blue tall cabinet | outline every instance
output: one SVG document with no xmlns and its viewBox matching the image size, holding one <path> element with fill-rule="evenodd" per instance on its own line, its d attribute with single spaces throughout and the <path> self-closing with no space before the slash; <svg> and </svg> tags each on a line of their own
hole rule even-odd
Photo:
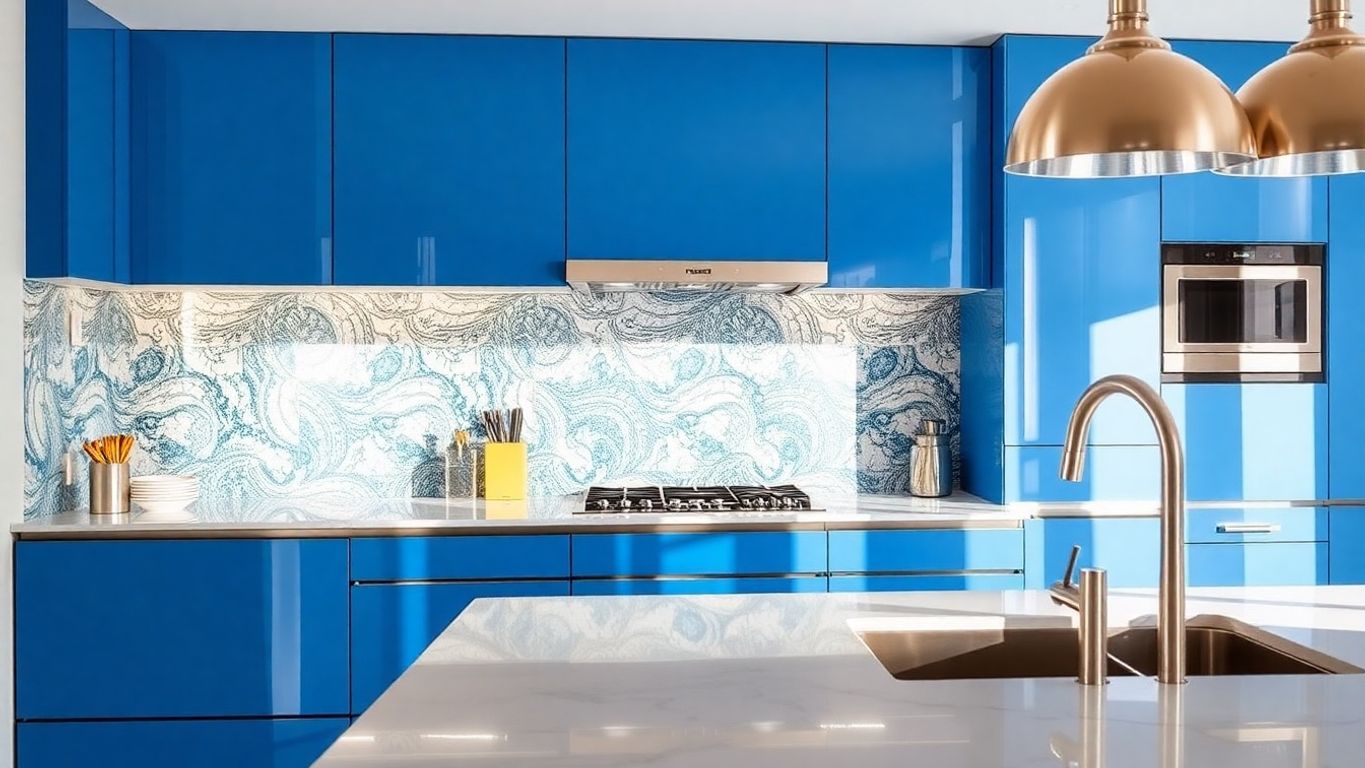
<svg viewBox="0 0 1365 768">
<path fill-rule="evenodd" d="M 331 223 L 331 34 L 200 32 L 136 32 L 131 39 L 131 196 L 133 201 L 131 277 L 137 283 L 317 285 L 332 282 Z"/>
<path fill-rule="evenodd" d="M 992 290 L 963 300 L 963 412 L 964 475 L 967 490 L 997 501 L 1100 500 L 1147 498 L 1156 484 L 1158 462 L 1150 423 L 1134 404 L 1117 401 L 1105 404 L 1092 425 L 1086 480 L 1079 484 L 1063 483 L 1057 476 L 1064 429 L 1077 397 L 1093 380 L 1109 373 L 1134 373 L 1157 388 L 1160 384 L 1159 309 L 1160 181 L 1152 179 L 1078 181 L 1023 178 L 1002 174 L 1008 131 L 1029 95 L 1054 71 L 1082 54 L 1092 40 L 1082 38 L 1005 36 L 993 48 L 995 115 L 993 129 L 996 216 L 993 237 Z"/>
<path fill-rule="evenodd" d="M 1360 301 L 1359 289 L 1365 282 L 1365 218 L 1360 214 L 1365 200 L 1365 175 L 1356 174 L 1331 178 L 1330 241 L 1327 268 L 1327 352 L 1326 359 L 1330 406 L 1329 453 L 1329 482 L 1332 499 L 1365 500 L 1365 445 L 1360 438 L 1365 432 L 1365 334 L 1365 304 Z"/>
<path fill-rule="evenodd" d="M 564 283 L 565 40 L 558 38 L 345 34 L 335 37 L 335 282 L 358 285 L 556 285 Z"/>
<path fill-rule="evenodd" d="M 590 259 L 825 260 L 825 46 L 817 44 L 647 40 L 572 39 L 568 43 L 568 257 Z"/>
</svg>

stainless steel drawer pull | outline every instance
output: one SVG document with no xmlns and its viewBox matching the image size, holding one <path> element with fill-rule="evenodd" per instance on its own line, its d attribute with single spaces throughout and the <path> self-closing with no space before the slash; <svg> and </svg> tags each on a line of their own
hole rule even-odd
<svg viewBox="0 0 1365 768">
<path fill-rule="evenodd" d="M 1280 532 L 1281 528 L 1280 524 L 1245 522 L 1227 522 L 1216 525 L 1216 533 L 1229 534 L 1267 534 Z"/>
</svg>

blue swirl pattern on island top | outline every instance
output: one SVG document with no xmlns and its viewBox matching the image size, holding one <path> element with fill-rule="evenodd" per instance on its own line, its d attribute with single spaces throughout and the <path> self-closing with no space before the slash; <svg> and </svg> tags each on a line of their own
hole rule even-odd
<svg viewBox="0 0 1365 768">
<path fill-rule="evenodd" d="M 532 495 L 570 494 L 594 483 L 801 483 L 816 487 L 874 493 L 903 491 L 911 435 L 922 418 L 943 418 L 955 436 L 959 414 L 959 299 L 951 295 L 816 293 L 795 297 L 729 293 L 619 294 L 591 297 L 562 292 L 242 291 L 237 292 L 117 290 L 27 281 L 25 308 L 26 517 L 43 516 L 84 504 L 84 456 L 76 456 L 78 483 L 61 485 L 62 456 L 86 437 L 125 430 L 139 436 L 133 474 L 169 472 L 198 475 L 205 495 L 234 500 L 278 496 L 368 498 L 440 495 L 444 450 L 454 429 L 474 426 L 476 411 L 524 405 Z M 73 311 L 82 336 L 74 347 L 67 331 Z"/>
</svg>

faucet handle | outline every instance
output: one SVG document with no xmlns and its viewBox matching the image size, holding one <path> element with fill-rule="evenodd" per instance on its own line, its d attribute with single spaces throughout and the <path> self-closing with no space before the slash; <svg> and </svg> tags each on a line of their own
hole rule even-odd
<svg viewBox="0 0 1365 768">
<path fill-rule="evenodd" d="M 1062 585 L 1068 587 L 1076 586 L 1073 580 L 1074 571 L 1080 554 L 1082 549 L 1080 545 L 1077 544 L 1072 547 L 1064 574 L 1061 580 Z"/>
</svg>

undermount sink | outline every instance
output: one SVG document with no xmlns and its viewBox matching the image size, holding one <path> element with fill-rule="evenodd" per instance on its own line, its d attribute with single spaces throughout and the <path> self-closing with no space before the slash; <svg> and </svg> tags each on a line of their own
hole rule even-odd
<svg viewBox="0 0 1365 768">
<path fill-rule="evenodd" d="M 981 616 L 977 621 L 942 621 L 943 629 L 921 622 L 893 619 L 850 622 L 853 629 L 892 676 L 901 680 L 1076 677 L 1080 661 L 1076 628 L 1045 626 L 1012 626 L 1004 620 Z M 1228 617 L 1204 614 L 1187 620 L 1187 676 L 1306 674 L 1358 674 L 1365 670 Z M 1140 675 L 1155 676 L 1157 665 L 1157 638 L 1155 625 L 1110 630 L 1108 676 L 1117 677 Z"/>
</svg>

